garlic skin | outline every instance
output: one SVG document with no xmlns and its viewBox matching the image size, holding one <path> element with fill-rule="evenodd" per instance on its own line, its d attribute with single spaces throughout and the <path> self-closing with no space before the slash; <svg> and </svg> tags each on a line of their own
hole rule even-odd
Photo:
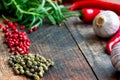
<svg viewBox="0 0 120 80">
<path fill-rule="evenodd" d="M 107 10 L 109 11 L 105 11 L 101 12 L 94 18 L 93 23 L 93 29 L 97 36 L 104 38 L 106 38 L 110 37 L 116 33 L 119 28 L 120 22 L 119 23 L 119 18 L 117 14 L 115 12 L 111 11 Z"/>
<path fill-rule="evenodd" d="M 116 44 L 115 44 L 112 49 L 111 55 L 110 59 L 111 57 L 111 62 L 115 68 L 119 71 L 120 71 L 120 42 Z"/>
</svg>

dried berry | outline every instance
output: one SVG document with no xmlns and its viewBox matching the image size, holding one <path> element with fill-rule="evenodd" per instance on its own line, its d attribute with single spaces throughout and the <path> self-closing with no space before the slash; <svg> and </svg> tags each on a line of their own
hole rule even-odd
<svg viewBox="0 0 120 80">
<path fill-rule="evenodd" d="M 20 74 L 24 74 L 24 70 L 22 69 L 20 69 Z"/>
<path fill-rule="evenodd" d="M 26 32 L 22 31 L 19 31 L 17 28 L 18 24 L 14 22 L 9 22 L 11 21 L 7 22 L 5 20 L 5 23 L 7 23 L 3 29 L 2 27 L 2 30 L 5 34 L 5 40 L 7 44 L 7 45 L 10 49 L 9 48 L 10 52 L 14 52 L 12 53 L 16 54 L 18 53 L 22 55 L 24 54 L 28 54 L 28 51 L 30 47 L 29 48 L 30 44 L 30 40 L 27 36 Z M 23 25 L 22 27 L 24 27 Z"/>
<path fill-rule="evenodd" d="M 54 62 L 49 59 L 44 58 L 44 57 L 37 54 L 26 54 L 22 55 L 18 54 L 10 57 L 8 62 L 11 67 L 13 67 L 14 72 L 17 74 L 26 75 L 26 76 L 34 78 L 34 80 L 37 80 L 41 77 L 43 77 L 44 73 L 48 70 L 49 66 L 53 66 Z M 37 58 L 39 59 L 36 59 Z"/>
<path fill-rule="evenodd" d="M 43 74 L 42 70 L 40 73 L 39 71 L 39 76 L 42 77 L 43 77 L 44 72 Z"/>
<path fill-rule="evenodd" d="M 39 76 L 37 75 L 32 76 L 34 77 L 34 80 L 39 80 Z"/>
</svg>

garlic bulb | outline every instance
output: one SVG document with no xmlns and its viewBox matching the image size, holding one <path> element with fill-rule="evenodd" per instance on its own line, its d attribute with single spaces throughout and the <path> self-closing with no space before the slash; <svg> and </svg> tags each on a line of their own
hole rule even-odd
<svg viewBox="0 0 120 80">
<path fill-rule="evenodd" d="M 97 36 L 104 38 L 106 38 L 110 37 L 116 33 L 119 28 L 120 22 L 119 23 L 119 18 L 117 14 L 115 12 L 111 11 L 107 10 L 109 11 L 104 11 L 100 13 L 94 18 L 93 23 L 93 29 Z"/>
<path fill-rule="evenodd" d="M 114 67 L 119 71 L 120 71 L 120 42 L 116 44 L 115 44 L 112 49 L 111 56 L 111 61 Z"/>
</svg>

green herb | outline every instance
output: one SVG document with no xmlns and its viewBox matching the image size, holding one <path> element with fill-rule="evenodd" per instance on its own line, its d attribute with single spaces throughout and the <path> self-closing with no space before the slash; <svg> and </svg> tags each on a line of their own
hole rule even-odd
<svg viewBox="0 0 120 80">
<path fill-rule="evenodd" d="M 23 24 L 27 26 L 27 28 L 32 28 L 34 26 L 40 27 L 38 26 L 43 25 L 43 22 L 47 17 L 51 23 L 54 24 L 60 24 L 64 21 L 69 17 L 73 15 L 74 15 L 74 13 L 69 11 L 69 10 L 62 5 L 57 5 L 59 4 L 55 1 L 49 0 L 0 0 L 0 10 L 3 12 L 5 12 L 2 16 L 4 19 L 11 20 L 15 22 L 20 22 L 18 23 Z M 5 15 L 5 13 L 10 15 L 11 17 L 12 18 L 5 17 L 8 15 Z"/>
</svg>

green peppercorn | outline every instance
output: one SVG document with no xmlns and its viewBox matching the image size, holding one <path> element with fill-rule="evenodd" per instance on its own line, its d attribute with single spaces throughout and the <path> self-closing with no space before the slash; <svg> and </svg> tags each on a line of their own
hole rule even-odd
<svg viewBox="0 0 120 80">
<path fill-rule="evenodd" d="M 13 61 L 13 58 L 9 58 L 8 62 L 9 61 Z"/>
<path fill-rule="evenodd" d="M 20 63 L 22 66 L 26 64 L 24 63 L 26 62 L 22 61 Z"/>
<path fill-rule="evenodd" d="M 24 71 L 27 66 L 26 65 L 22 65 L 23 69 L 24 69 Z"/>
<path fill-rule="evenodd" d="M 40 66 L 41 62 L 38 61 L 37 64 L 38 68 Z"/>
<path fill-rule="evenodd" d="M 27 70 L 26 72 L 25 70 L 25 75 L 29 77 L 30 77 L 34 74 L 30 73 L 31 72 Z"/>
<path fill-rule="evenodd" d="M 33 75 L 34 79 L 35 80 L 39 80 L 39 76 L 35 74 Z"/>
<path fill-rule="evenodd" d="M 38 75 L 38 72 L 33 73 L 36 75 Z"/>
<path fill-rule="evenodd" d="M 39 61 L 39 57 L 37 57 L 36 56 L 35 61 Z"/>
<path fill-rule="evenodd" d="M 54 62 L 52 60 L 51 62 L 51 66 L 54 66 Z"/>
<path fill-rule="evenodd" d="M 33 56 L 31 59 L 30 57 L 31 61 L 35 61 L 35 58 Z"/>
<path fill-rule="evenodd" d="M 19 68 L 21 65 L 17 63 L 14 65 L 14 67 Z"/>
<path fill-rule="evenodd" d="M 38 66 L 38 71 L 42 71 L 43 69 L 43 67 L 41 65 L 39 68 Z"/>
<path fill-rule="evenodd" d="M 47 62 L 51 64 L 49 65 L 52 66 L 54 65 L 54 62 L 52 60 L 48 59 Z"/>
<path fill-rule="evenodd" d="M 34 69 L 37 70 L 38 70 L 38 66 L 34 66 Z"/>
<path fill-rule="evenodd" d="M 28 58 L 28 56 L 27 55 L 23 55 L 23 57 L 26 61 Z"/>
<path fill-rule="evenodd" d="M 33 69 L 30 69 L 31 74 L 32 73 L 35 73 L 35 69 L 31 68 Z"/>
<path fill-rule="evenodd" d="M 28 57 L 33 58 L 35 58 L 35 55 L 33 54 L 28 54 Z"/>
<path fill-rule="evenodd" d="M 24 74 L 25 71 L 22 69 L 20 69 L 20 74 Z"/>
<path fill-rule="evenodd" d="M 14 62 L 10 60 L 8 63 L 11 67 L 14 66 Z"/>
<path fill-rule="evenodd" d="M 45 64 L 41 64 L 41 65 L 46 72 L 48 69 L 48 68 Z"/>
<path fill-rule="evenodd" d="M 11 55 L 10 58 L 12 59 L 16 56 Z"/>
<path fill-rule="evenodd" d="M 30 67 L 31 67 L 33 63 L 32 62 L 28 60 L 27 62 L 27 66 Z"/>
<path fill-rule="evenodd" d="M 41 56 L 40 57 L 42 61 L 42 62 L 46 62 L 46 61 L 45 57 Z"/>
<path fill-rule="evenodd" d="M 43 72 L 40 72 L 38 73 L 40 77 L 43 77 Z"/>
<path fill-rule="evenodd" d="M 8 62 L 10 66 L 11 65 L 12 66 L 15 73 L 18 74 L 23 74 L 29 77 L 33 77 L 35 79 L 33 80 L 38 80 L 40 75 L 41 78 L 42 76 L 43 78 L 43 76 L 46 70 L 47 71 L 49 67 L 49 66 L 54 65 L 54 62 L 49 59 L 48 60 L 44 58 L 46 57 L 41 56 L 38 54 L 27 54 L 23 55 L 18 55 L 12 56 L 10 57 Z"/>
<path fill-rule="evenodd" d="M 32 59 L 30 58 L 29 56 L 27 59 L 28 61 Z"/>
<path fill-rule="evenodd" d="M 36 60 L 35 62 L 34 60 L 33 65 L 35 65 L 36 67 L 37 64 Z"/>
<path fill-rule="evenodd" d="M 16 67 L 12 68 L 14 69 L 15 74 L 20 74 L 20 72 Z"/>
<path fill-rule="evenodd" d="M 24 62 L 26 62 L 22 59 L 19 61 Z"/>
<path fill-rule="evenodd" d="M 25 71 L 29 71 L 29 68 L 27 67 L 24 68 Z"/>
</svg>

